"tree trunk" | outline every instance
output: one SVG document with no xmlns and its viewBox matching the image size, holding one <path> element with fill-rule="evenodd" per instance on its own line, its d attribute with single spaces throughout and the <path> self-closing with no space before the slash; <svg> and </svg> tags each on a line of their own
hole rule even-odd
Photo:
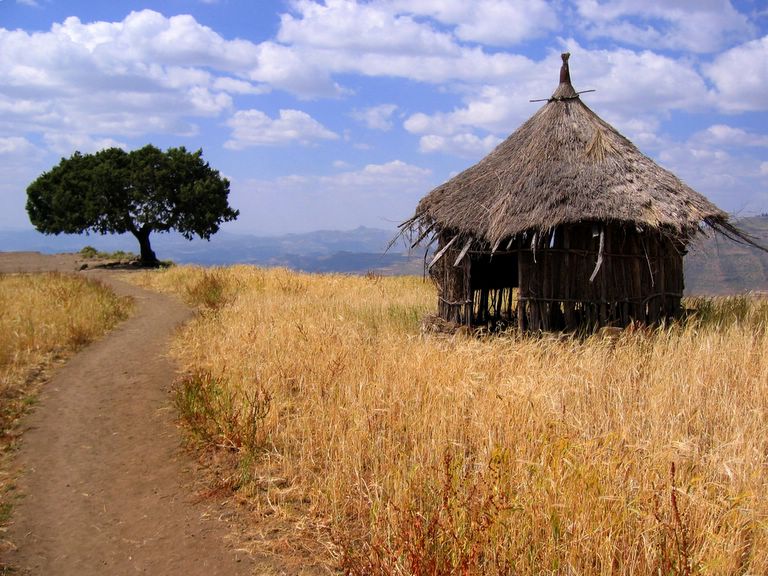
<svg viewBox="0 0 768 576">
<path fill-rule="evenodd" d="M 151 266 L 155 266 L 159 262 L 154 252 L 151 248 L 149 237 L 152 230 L 152 228 L 144 225 L 142 228 L 132 232 L 139 242 L 140 248 L 140 261 L 142 265 Z"/>
</svg>

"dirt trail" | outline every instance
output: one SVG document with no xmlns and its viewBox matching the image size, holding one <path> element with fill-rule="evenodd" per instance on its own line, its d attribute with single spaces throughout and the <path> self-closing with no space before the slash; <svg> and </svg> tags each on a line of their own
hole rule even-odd
<svg viewBox="0 0 768 576">
<path fill-rule="evenodd" d="M 178 325 L 190 317 L 190 311 L 174 299 L 123 283 L 107 272 L 89 272 L 112 287 L 118 294 L 131 296 L 136 302 L 135 314 L 107 336 L 83 350 L 59 370 L 41 394 L 39 405 L 25 420 L 23 441 L 17 460 L 23 471 L 17 487 L 23 496 L 15 507 L 8 537 L 16 547 L 4 560 L 23 574 L 58 575 L 134 574 L 181 575 L 234 575 L 251 573 L 252 563 L 245 553 L 235 551 L 226 543 L 228 531 L 211 506 L 195 503 L 188 485 L 192 479 L 190 458 L 181 449 L 168 391 L 175 369 L 165 355 L 171 334 Z M 0 254 L 0 271 L 45 270 L 71 270 L 79 265 L 71 259 L 26 254 L 26 262 Z"/>
</svg>

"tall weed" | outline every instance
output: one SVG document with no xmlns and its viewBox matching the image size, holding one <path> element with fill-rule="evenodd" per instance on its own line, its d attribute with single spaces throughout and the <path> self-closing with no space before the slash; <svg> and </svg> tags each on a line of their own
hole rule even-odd
<svg viewBox="0 0 768 576">
<path fill-rule="evenodd" d="M 263 443 L 263 422 L 269 411 L 271 398 L 268 392 L 260 387 L 241 388 L 238 394 L 230 387 L 225 386 L 210 374 L 203 372 L 196 372 L 185 376 L 175 385 L 175 403 L 178 411 L 185 420 L 193 433 L 201 440 L 227 449 L 244 451 L 251 454 L 256 453 Z"/>
</svg>

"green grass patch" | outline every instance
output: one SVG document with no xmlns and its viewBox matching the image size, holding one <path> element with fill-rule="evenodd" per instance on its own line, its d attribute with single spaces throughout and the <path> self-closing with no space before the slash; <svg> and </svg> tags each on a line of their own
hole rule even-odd
<svg viewBox="0 0 768 576">
<path fill-rule="evenodd" d="M 110 252 L 100 251 L 89 245 L 81 249 L 78 254 L 82 257 L 88 259 L 105 259 L 126 261 L 127 260 L 137 260 L 138 257 L 135 253 L 121 250 Z"/>
</svg>

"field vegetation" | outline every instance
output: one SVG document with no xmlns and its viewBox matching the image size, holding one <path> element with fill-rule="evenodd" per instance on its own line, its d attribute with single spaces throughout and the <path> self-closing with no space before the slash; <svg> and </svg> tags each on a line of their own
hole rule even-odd
<svg viewBox="0 0 768 576">
<path fill-rule="evenodd" d="M 185 371 L 176 388 L 176 403 L 194 439 L 233 457 L 232 467 L 219 482 L 252 507 L 262 544 L 277 553 L 290 549 L 347 574 L 481 575 L 602 574 L 623 575 L 768 574 L 768 299 L 745 297 L 687 300 L 690 313 L 683 322 L 653 330 L 637 329 L 587 338 L 422 334 L 421 319 L 436 307 L 434 287 L 420 279 L 306 274 L 241 266 L 223 269 L 180 267 L 133 277 L 157 289 L 177 293 L 200 307 L 200 315 L 179 335 L 173 350 Z"/>
<path fill-rule="evenodd" d="M 103 259 L 125 261 L 131 261 L 139 259 L 135 253 L 119 250 L 112 252 L 108 252 L 100 251 L 89 245 L 87 245 L 81 249 L 78 253 L 82 258 L 89 259 Z"/>
</svg>

